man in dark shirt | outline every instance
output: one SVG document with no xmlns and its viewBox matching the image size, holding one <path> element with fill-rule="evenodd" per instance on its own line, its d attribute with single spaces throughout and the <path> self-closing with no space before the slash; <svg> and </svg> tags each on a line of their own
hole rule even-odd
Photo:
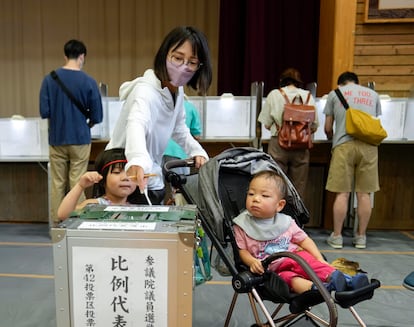
<svg viewBox="0 0 414 327">
<path fill-rule="evenodd" d="M 78 181 L 81 175 L 87 171 L 91 146 L 91 137 L 90 126 L 101 122 L 103 118 L 102 102 L 98 86 L 94 79 L 82 71 L 87 51 L 85 46 L 80 40 L 70 40 L 64 45 L 65 65 L 55 71 L 61 82 L 69 91 L 75 100 L 79 102 L 87 112 L 87 117 L 63 89 L 61 85 L 49 74 L 43 80 L 40 91 L 40 116 L 49 120 L 49 161 L 51 177 L 50 200 L 50 215 L 54 224 L 58 224 L 57 209 L 67 190 L 71 189 Z M 83 195 L 79 201 L 85 200 Z"/>
</svg>

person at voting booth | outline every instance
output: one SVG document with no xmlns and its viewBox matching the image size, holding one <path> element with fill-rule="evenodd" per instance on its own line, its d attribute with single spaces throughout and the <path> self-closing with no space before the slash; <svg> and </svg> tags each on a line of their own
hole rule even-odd
<svg viewBox="0 0 414 327">
<path fill-rule="evenodd" d="M 343 248 L 342 228 L 348 211 L 349 196 L 354 188 L 357 198 L 357 205 L 358 227 L 353 239 L 353 246 L 361 249 L 366 248 L 366 231 L 372 211 L 370 193 L 379 191 L 378 162 L 378 147 L 354 138 L 346 133 L 345 122 L 346 110 L 333 89 L 328 95 L 324 111 L 326 116 L 325 125 L 325 132 L 328 139 L 332 141 L 332 154 L 326 187 L 327 190 L 336 193 L 333 208 L 333 231 L 326 241 L 332 248 Z M 348 103 L 350 107 L 362 110 L 374 116 L 382 115 L 379 95 L 372 89 L 359 85 L 358 76 L 352 72 L 344 72 L 338 78 L 339 89 Z"/>
<path fill-rule="evenodd" d="M 278 135 L 282 126 L 284 110 L 286 100 L 281 92 L 284 92 L 291 103 L 299 100 L 304 104 L 309 95 L 308 105 L 315 106 L 315 101 L 310 92 L 302 88 L 303 82 L 302 83 L 300 72 L 294 68 L 288 68 L 280 75 L 280 89 L 275 89 L 270 92 L 267 97 L 263 108 L 259 115 L 258 119 L 266 128 L 270 130 L 272 135 L 268 145 L 268 152 L 285 173 L 291 180 L 297 190 L 303 198 L 308 177 L 310 153 L 308 148 L 296 149 L 285 149 L 279 143 Z M 315 132 L 319 125 L 315 109 L 315 119 L 311 125 L 311 133 Z"/>
<path fill-rule="evenodd" d="M 88 204 L 117 205 L 124 205 L 133 202 L 132 197 L 137 188 L 136 184 L 127 175 L 124 168 L 127 162 L 123 149 L 119 149 L 115 148 L 101 152 L 97 157 L 95 161 L 95 171 L 86 171 L 75 185 L 66 195 L 62 201 L 58 209 L 58 218 L 62 221 L 69 217 L 73 211 L 82 209 Z M 85 200 L 78 204 L 79 199 L 86 189 L 93 186 L 94 187 L 93 194 L 93 198 Z"/>
<path fill-rule="evenodd" d="M 87 172 L 91 147 L 91 136 L 90 127 L 94 124 L 100 123 L 103 118 L 102 102 L 98 86 L 94 79 L 82 71 L 85 61 L 87 50 L 83 42 L 76 40 L 70 40 L 64 45 L 65 65 L 44 77 L 40 91 L 40 114 L 42 118 L 49 120 L 49 161 L 51 178 L 50 203 L 50 215 L 55 225 L 58 221 L 57 210 L 68 189 L 73 188 L 79 180 L 83 173 Z M 86 198 L 82 193 L 78 201 L 82 201 Z"/>
<path fill-rule="evenodd" d="M 161 204 L 164 198 L 165 190 L 161 164 L 164 151 L 170 138 L 177 142 L 189 156 L 195 158 L 195 165 L 198 169 L 208 159 L 208 155 L 199 143 L 194 139 L 185 123 L 185 112 L 183 108 L 183 87 L 187 85 L 197 91 L 201 95 L 205 95 L 211 83 L 212 77 L 212 70 L 208 45 L 204 34 L 193 27 L 183 26 L 174 29 L 166 36 L 155 56 L 153 69 L 146 70 L 142 76 L 121 85 L 119 93 L 121 100 L 125 100 L 123 107 L 113 132 L 112 138 L 105 149 L 124 148 L 128 162 L 125 168 L 129 176 L 135 180 L 141 192 L 148 192 L 149 199 L 152 204 Z M 156 177 L 145 179 L 143 174 L 156 174 Z"/>
<path fill-rule="evenodd" d="M 197 140 L 199 139 L 202 133 L 202 129 L 200 117 L 198 111 L 196 107 L 193 103 L 189 101 L 188 97 L 184 94 L 184 101 L 185 117 L 186 125 L 188 126 L 193 137 Z M 167 146 L 163 156 L 163 165 L 167 162 L 173 160 L 187 159 L 189 157 L 182 148 L 174 141 L 170 139 Z M 166 188 L 165 203 L 174 202 L 175 196 L 175 191 L 171 185 L 166 184 Z M 189 167 L 180 167 L 172 169 L 175 173 L 180 174 L 187 175 L 191 172 Z"/>
</svg>

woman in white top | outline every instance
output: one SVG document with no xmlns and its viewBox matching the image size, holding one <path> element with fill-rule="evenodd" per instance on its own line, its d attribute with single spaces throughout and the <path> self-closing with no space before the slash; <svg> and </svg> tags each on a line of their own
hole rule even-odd
<svg viewBox="0 0 414 327">
<path fill-rule="evenodd" d="M 205 95 L 211 83 L 212 73 L 209 50 L 206 38 L 201 32 L 192 27 L 182 26 L 174 29 L 165 37 L 155 57 L 153 69 L 146 70 L 143 76 L 122 84 L 120 88 L 120 99 L 125 101 L 111 139 L 106 149 L 117 148 L 125 148 L 125 154 L 128 162 L 125 168 L 129 177 L 132 175 L 142 193 L 147 188 L 151 203 L 156 204 L 161 203 L 164 197 L 164 183 L 162 173 L 162 157 L 170 138 L 177 142 L 190 157 L 194 157 L 197 169 L 209 159 L 207 153 L 191 135 L 189 130 L 185 123 L 185 115 L 183 98 L 185 85 L 197 90 L 200 95 Z M 156 177 L 148 179 L 144 178 L 144 174 L 156 174 Z"/>
</svg>

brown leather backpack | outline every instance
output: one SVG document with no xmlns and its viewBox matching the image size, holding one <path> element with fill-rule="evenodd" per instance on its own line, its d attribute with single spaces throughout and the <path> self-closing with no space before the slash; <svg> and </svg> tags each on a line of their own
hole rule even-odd
<svg viewBox="0 0 414 327">
<path fill-rule="evenodd" d="M 283 148 L 289 150 L 304 149 L 308 148 L 309 149 L 313 147 L 311 126 L 315 119 L 315 107 L 311 105 L 307 105 L 310 99 L 310 92 L 304 104 L 300 95 L 299 98 L 301 103 L 294 103 L 295 101 L 290 102 L 287 96 L 283 90 L 279 89 L 280 93 L 284 96 L 286 102 L 284 106 L 283 121 L 282 125 L 279 130 L 278 135 L 279 145 Z"/>
</svg>

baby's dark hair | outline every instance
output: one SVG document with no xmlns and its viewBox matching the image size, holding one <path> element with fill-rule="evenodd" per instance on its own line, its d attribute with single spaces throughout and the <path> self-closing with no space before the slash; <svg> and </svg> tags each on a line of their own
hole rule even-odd
<svg viewBox="0 0 414 327">
<path fill-rule="evenodd" d="M 281 199 L 282 199 L 286 198 L 287 192 L 287 185 L 285 179 L 278 172 L 271 170 L 263 170 L 253 175 L 252 180 L 259 177 L 262 177 L 266 179 L 270 179 L 274 181 L 278 190 L 280 194 Z"/>
<path fill-rule="evenodd" d="M 105 188 L 107 176 L 109 172 L 111 172 L 114 167 L 118 167 L 124 169 L 127 162 L 125 155 L 124 148 L 115 148 L 113 149 L 105 150 L 98 154 L 95 161 L 95 170 L 103 176 L 103 179 L 97 184 L 95 184 L 93 191 L 93 197 L 99 197 L 105 194 Z"/>
</svg>

